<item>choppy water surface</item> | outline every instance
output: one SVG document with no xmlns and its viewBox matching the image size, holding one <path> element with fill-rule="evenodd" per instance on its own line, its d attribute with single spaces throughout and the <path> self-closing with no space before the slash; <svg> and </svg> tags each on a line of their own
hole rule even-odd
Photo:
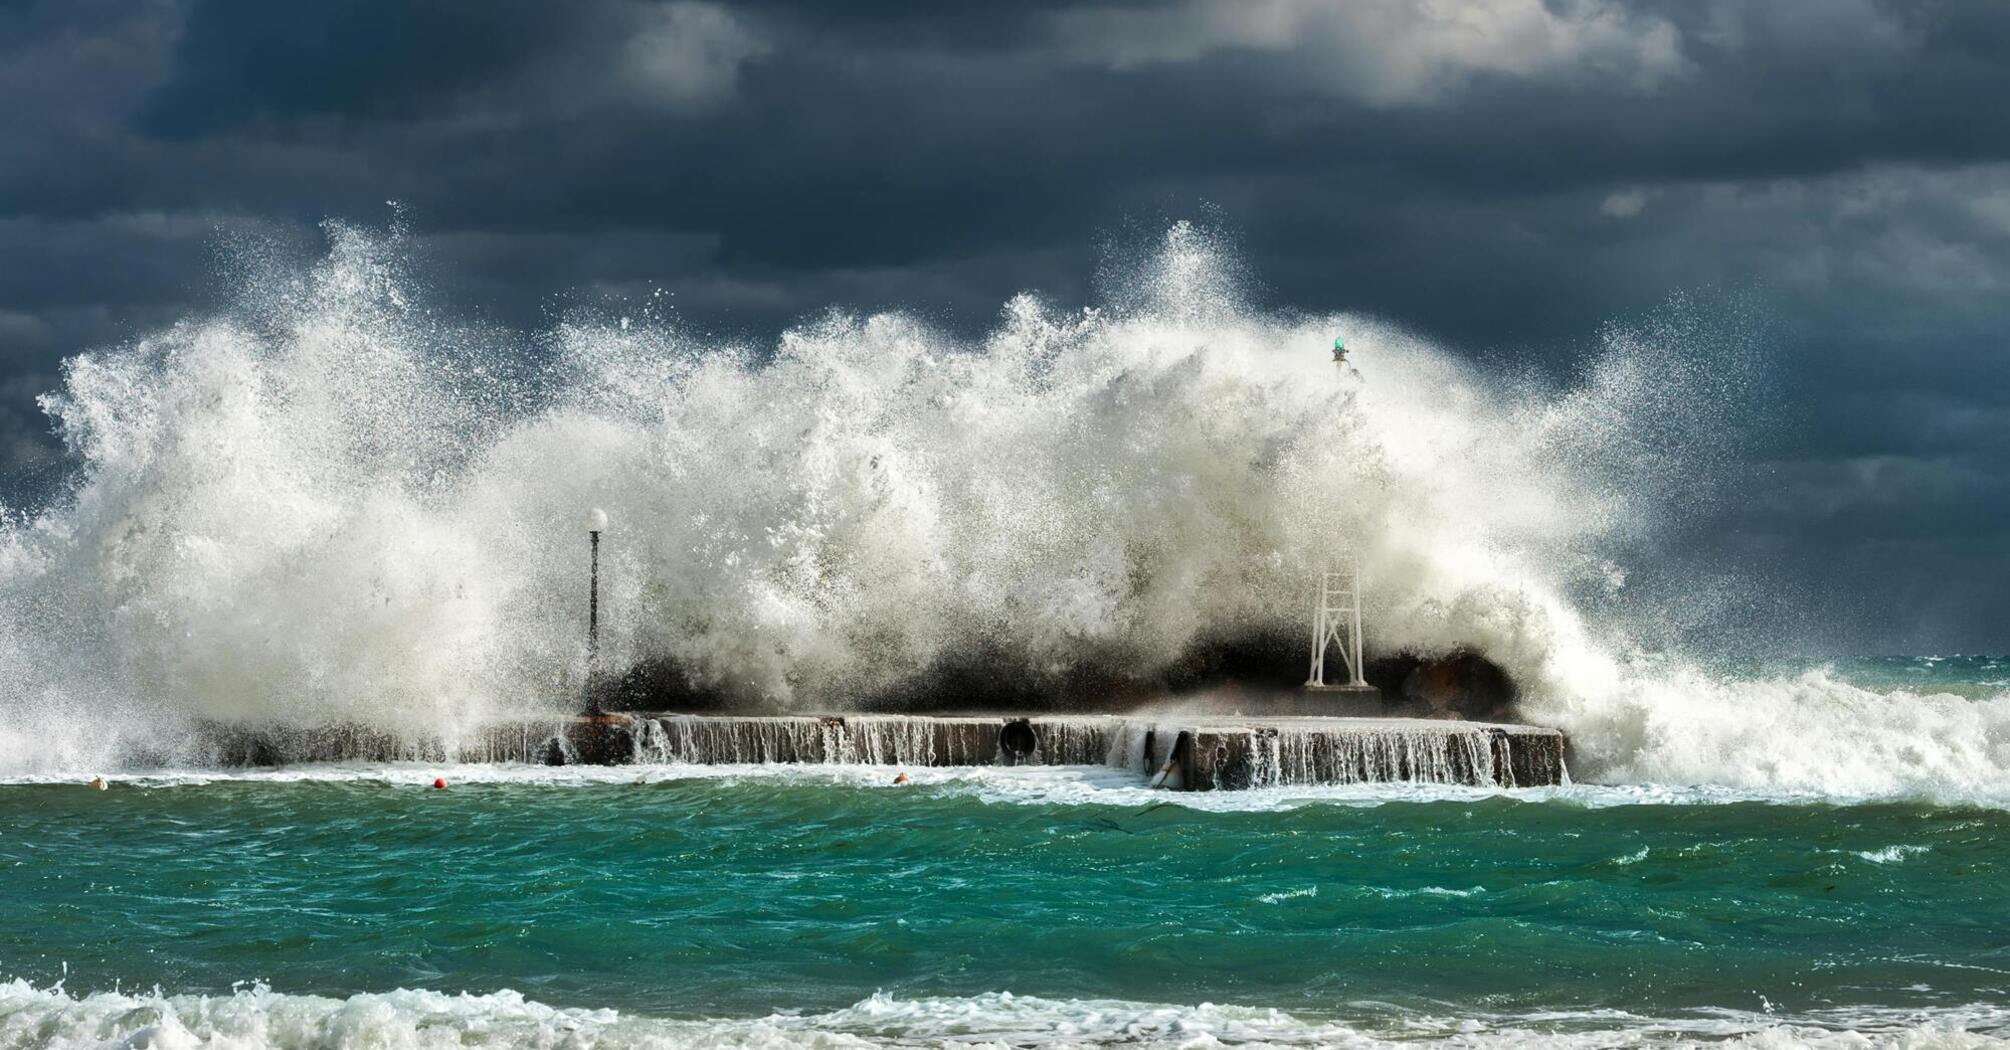
<svg viewBox="0 0 2010 1050">
<path fill-rule="evenodd" d="M 2010 694 L 2010 655 L 1951 654 L 1947 655 L 1862 657 L 1840 661 L 1833 665 L 1838 675 L 1863 688 L 1880 691 L 1932 692 L 1974 699 L 1988 699 Z"/>
<path fill-rule="evenodd" d="M 2010 813 L 1902 802 L 1854 805 L 1722 800 L 1595 788 L 1527 793 L 1365 791 L 1254 795 L 1168 804 L 1103 771 L 925 771 L 919 785 L 893 789 L 871 768 L 829 775 L 610 771 L 559 778 L 528 770 L 456 769 L 442 792 L 417 768 L 119 782 L 104 793 L 61 782 L 0 786 L 0 973 L 0 1046 L 149 1038 L 161 1045 L 359 1044 L 853 1045 L 949 1040 L 1205 1045 L 1212 1041 L 1319 1045 L 1381 1039 L 1583 1043 L 1737 1036 L 1818 1041 L 1844 1029 L 1914 1041 L 2009 1030 L 2010 896 L 2003 891 Z"/>
</svg>

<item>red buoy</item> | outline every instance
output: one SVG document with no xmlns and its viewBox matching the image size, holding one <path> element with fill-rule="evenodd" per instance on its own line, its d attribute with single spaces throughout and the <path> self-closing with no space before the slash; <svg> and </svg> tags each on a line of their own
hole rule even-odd
<svg viewBox="0 0 2010 1050">
<path fill-rule="evenodd" d="M 432 786 L 436 789 L 444 789 L 447 785 L 444 778 L 436 778 L 433 782 Z"/>
</svg>

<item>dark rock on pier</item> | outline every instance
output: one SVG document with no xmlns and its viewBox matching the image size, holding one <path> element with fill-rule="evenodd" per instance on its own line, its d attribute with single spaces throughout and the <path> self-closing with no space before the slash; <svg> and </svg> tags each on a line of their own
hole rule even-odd
<svg viewBox="0 0 2010 1050">
<path fill-rule="evenodd" d="M 1504 668 L 1471 649 L 1458 651 L 1432 657 L 1403 652 L 1370 660 L 1363 676 L 1382 693 L 1388 715 L 1404 717 L 1514 722 L 1514 705 L 1519 696 L 1517 687 Z"/>
<path fill-rule="evenodd" d="M 892 684 L 858 690 L 824 689 L 824 701 L 845 710 L 890 713 L 941 713 L 979 710 L 1036 713 L 1133 711 L 1188 697 L 1213 697 L 1239 709 L 1267 714 L 1363 717 L 1410 717 L 1513 722 L 1517 688 L 1505 669 L 1474 650 L 1436 654 L 1398 652 L 1369 659 L 1364 676 L 1373 690 L 1335 688 L 1309 693 L 1304 688 L 1304 638 L 1280 632 L 1255 632 L 1203 640 L 1167 667 L 1139 672 L 1130 653 L 1089 654 L 1059 671 L 1041 667 L 1022 654 L 988 649 L 944 658 Z M 592 697 L 603 711 L 675 711 L 691 713 L 784 714 L 772 698 L 710 681 L 670 656 L 647 660 L 596 685 Z"/>
</svg>

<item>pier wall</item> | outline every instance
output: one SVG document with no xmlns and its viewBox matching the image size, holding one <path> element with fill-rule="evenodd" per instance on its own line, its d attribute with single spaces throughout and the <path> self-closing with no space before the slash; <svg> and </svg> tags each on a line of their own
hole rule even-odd
<svg viewBox="0 0 2010 1050">
<path fill-rule="evenodd" d="M 1434 720 L 1295 716 L 1211 718 L 1169 715 L 934 716 L 862 715 L 735 716 L 638 713 L 496 724 L 454 741 L 405 738 L 355 725 L 294 730 L 218 725 L 210 727 L 214 758 L 225 765 L 278 765 L 312 761 L 520 762 L 550 764 L 741 765 L 792 764 L 927 767 L 1013 765 L 1100 765 L 1129 770 L 1167 787 L 1189 790 L 1226 790 L 1299 785 L 1401 782 L 1529 787 L 1566 783 L 1563 734 L 1539 727 Z"/>
</svg>

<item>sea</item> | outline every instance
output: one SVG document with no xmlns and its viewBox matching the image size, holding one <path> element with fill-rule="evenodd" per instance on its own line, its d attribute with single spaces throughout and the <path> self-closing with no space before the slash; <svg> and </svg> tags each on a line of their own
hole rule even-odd
<svg viewBox="0 0 2010 1050">
<path fill-rule="evenodd" d="M 1213 1047 L 1546 1046 L 1969 1047 L 2010 1042 L 2010 814 L 2000 802 L 1756 792 L 1685 785 L 1585 784 L 1517 790 L 1368 784 L 1204 793 L 1152 792 L 1137 773 L 1102 767 L 990 768 L 394 765 L 132 771 L 93 791 L 76 778 L 41 773 L 0 786 L 0 1047 Z M 1943 669 L 1956 662 L 1983 676 L 2010 673 L 2010 660 L 1867 660 L 1881 670 L 1988 688 Z"/>
<path fill-rule="evenodd" d="M 575 312 L 528 336 L 456 318 L 402 233 L 329 224 L 327 255 L 297 264 L 272 251 L 226 253 L 232 304 L 70 360 L 44 406 L 76 465 L 57 490 L 0 510 L 0 1048 L 1255 1047 L 1977 1047 L 2010 1040 L 2010 656 L 1943 655 L 1842 658 L 1761 581 L 1660 560 L 1740 483 L 1743 426 L 1764 390 L 1739 311 L 1687 302 L 1601 332 L 1570 376 L 1489 365 L 1373 318 L 1253 308 L 1240 261 L 1207 231 L 1176 224 L 1153 250 L 1112 264 L 1089 308 L 1015 296 L 981 337 L 946 333 L 920 314 L 831 309 L 768 341 L 714 337 L 681 322 L 663 297 Z M 917 692 L 931 668 L 1122 710 L 1139 694 L 1096 696 L 1095 681 L 1177 679 L 1237 638 L 1302 636 L 1319 574 L 1340 563 L 1360 581 L 1369 652 L 1483 652 L 1519 686 L 1515 716 L 1568 733 L 1570 783 L 1522 790 L 1399 783 L 1168 793 L 1120 767 L 699 766 L 663 761 L 602 769 L 440 761 L 226 768 L 204 744 L 217 726 L 354 727 L 450 746 L 493 721 L 573 712 L 587 674 L 587 517 L 600 511 L 600 666 L 653 666 L 694 695 L 812 713 Z"/>
</svg>

